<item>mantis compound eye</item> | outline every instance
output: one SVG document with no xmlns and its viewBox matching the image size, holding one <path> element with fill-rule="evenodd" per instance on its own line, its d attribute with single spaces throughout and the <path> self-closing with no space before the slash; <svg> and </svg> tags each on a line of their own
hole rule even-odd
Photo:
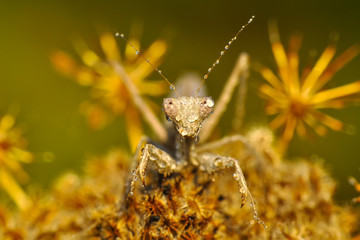
<svg viewBox="0 0 360 240">
<path fill-rule="evenodd" d="M 204 97 L 200 105 L 200 116 L 205 119 L 207 117 L 213 112 L 214 104 L 214 102 L 211 97 Z"/>
<path fill-rule="evenodd" d="M 176 117 L 178 115 L 179 111 L 178 107 L 176 103 L 175 99 L 169 98 L 165 98 L 163 102 L 163 107 L 167 120 L 170 121 Z"/>
</svg>

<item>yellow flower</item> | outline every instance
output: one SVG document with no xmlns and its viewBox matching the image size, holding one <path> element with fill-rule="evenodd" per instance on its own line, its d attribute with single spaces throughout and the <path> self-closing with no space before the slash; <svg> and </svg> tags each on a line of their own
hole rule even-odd
<svg viewBox="0 0 360 240">
<path fill-rule="evenodd" d="M 26 142 L 22 137 L 22 131 L 18 128 L 14 128 L 15 120 L 13 116 L 9 115 L 4 115 L 0 120 L 0 184 L 9 195 L 14 201 L 21 210 L 24 210 L 30 206 L 31 201 L 27 195 L 23 190 L 15 179 L 14 175 L 21 180 L 27 179 L 28 177 L 26 173 L 22 168 L 20 162 L 26 163 L 30 163 L 33 158 L 32 154 L 25 150 Z"/>
<path fill-rule="evenodd" d="M 286 149 L 289 142 L 293 137 L 295 131 L 302 137 L 306 135 L 308 127 L 312 128 L 320 135 L 324 135 L 327 131 L 327 127 L 337 131 L 342 130 L 344 126 L 342 122 L 322 112 L 321 109 L 328 108 L 338 109 L 343 108 L 345 104 L 355 100 L 354 95 L 360 93 L 360 81 L 355 82 L 330 89 L 324 89 L 324 87 L 338 70 L 339 70 L 360 52 L 359 44 L 355 44 L 334 60 L 332 61 L 336 50 L 335 41 L 331 42 L 319 58 L 313 67 L 309 66 L 304 68 L 301 74 L 299 71 L 299 58 L 298 53 L 301 43 L 301 37 L 297 35 L 292 36 L 289 42 L 288 52 L 284 48 L 281 42 L 276 24 L 270 24 L 269 30 L 272 49 L 278 69 L 278 75 L 268 68 L 262 66 L 257 69 L 267 82 L 260 87 L 261 96 L 267 100 L 266 113 L 270 115 L 276 115 L 269 125 L 274 129 L 282 127 L 284 130 L 279 142 L 280 152 Z"/>
<path fill-rule="evenodd" d="M 61 72 L 75 79 L 79 85 L 90 87 L 90 100 L 82 104 L 80 108 L 81 112 L 86 115 L 89 125 L 95 129 L 99 129 L 103 127 L 114 117 L 120 115 L 125 115 L 127 133 L 132 149 L 135 149 L 143 133 L 139 112 L 131 100 L 129 93 L 120 76 L 115 73 L 112 62 L 116 62 L 122 65 L 131 79 L 139 90 L 140 94 L 144 97 L 149 96 L 160 96 L 168 91 L 167 83 L 162 80 L 156 81 L 149 81 L 145 80 L 154 70 L 143 58 L 139 57 L 129 45 L 124 43 L 126 45 L 124 54 L 120 54 L 114 34 L 109 33 L 105 33 L 100 36 L 100 44 L 103 55 L 98 55 L 95 51 L 91 50 L 84 42 L 80 41 L 76 43 L 76 49 L 83 63 L 79 64 L 67 54 L 61 51 L 57 51 L 52 54 L 51 59 L 55 67 Z M 167 49 L 167 44 L 162 40 L 155 40 L 142 54 L 152 61 L 153 66 L 159 65 Z M 140 50 L 139 39 L 130 37 L 129 41 L 138 49 Z M 148 98 L 145 98 L 150 105 L 155 106 Z"/>
</svg>

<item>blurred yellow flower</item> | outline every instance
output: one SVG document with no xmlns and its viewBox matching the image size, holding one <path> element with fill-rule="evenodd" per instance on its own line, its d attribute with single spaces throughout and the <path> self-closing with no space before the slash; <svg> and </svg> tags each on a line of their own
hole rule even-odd
<svg viewBox="0 0 360 240">
<path fill-rule="evenodd" d="M 129 93 L 121 78 L 114 70 L 112 62 L 116 62 L 122 65 L 131 79 L 138 89 L 140 93 L 151 106 L 156 106 L 145 96 L 160 96 L 168 91 L 168 85 L 164 80 L 152 81 L 145 80 L 154 70 L 143 58 L 139 57 L 131 47 L 127 43 L 125 49 L 124 54 L 120 54 L 120 50 L 117 45 L 115 35 L 109 33 L 105 33 L 100 36 L 100 44 L 102 52 L 101 56 L 87 46 L 85 42 L 79 41 L 75 44 L 77 51 L 82 60 L 82 64 L 78 64 L 74 59 L 67 54 L 61 51 L 56 51 L 51 55 L 51 59 L 55 67 L 61 72 L 75 79 L 79 85 L 90 87 L 90 101 L 81 104 L 80 111 L 87 117 L 88 123 L 93 129 L 101 129 L 116 116 L 121 115 L 125 115 L 126 125 L 126 129 L 130 144 L 133 150 L 139 142 L 143 132 L 138 110 L 131 100 Z M 165 41 L 161 40 L 155 40 L 142 54 L 149 58 L 154 66 L 158 67 L 167 49 L 167 45 Z M 130 37 L 129 41 L 138 49 L 140 49 L 139 39 Z"/>
<path fill-rule="evenodd" d="M 32 162 L 33 158 L 32 154 L 25 150 L 26 140 L 21 137 L 22 133 L 20 129 L 14 127 L 15 120 L 13 116 L 8 114 L 0 118 L 0 184 L 13 200 L 17 205 L 20 209 L 24 210 L 30 206 L 31 201 L 27 195 L 15 179 L 16 176 L 20 180 L 25 180 L 29 177 L 22 168 L 20 162 L 27 163 Z"/>
<path fill-rule="evenodd" d="M 356 100 L 355 95 L 360 93 L 360 81 L 325 90 L 324 87 L 338 70 L 339 70 L 360 52 L 359 44 L 356 44 L 348 49 L 338 57 L 332 61 L 336 50 L 335 41 L 331 42 L 319 58 L 313 67 L 309 66 L 305 67 L 300 75 L 299 72 L 299 58 L 298 53 L 301 43 L 301 37 L 297 35 L 292 36 L 289 42 L 289 46 L 286 52 L 280 40 L 279 33 L 276 24 L 271 23 L 269 29 L 271 46 L 278 69 L 278 75 L 267 67 L 261 66 L 256 68 L 267 82 L 260 87 L 261 96 L 266 99 L 266 114 L 277 116 L 271 121 L 270 126 L 274 129 L 282 127 L 284 130 L 279 142 L 279 150 L 284 152 L 293 136 L 295 131 L 302 137 L 307 135 L 307 126 L 315 130 L 318 135 L 324 135 L 327 131 L 326 127 L 337 131 L 342 130 L 344 126 L 342 122 L 320 111 L 321 109 L 328 108 L 338 109 L 344 107 L 346 103 L 352 102 Z"/>
<path fill-rule="evenodd" d="M 360 184 L 355 178 L 351 177 L 349 179 L 350 184 L 354 186 L 355 190 L 358 192 L 360 192 Z M 354 197 L 353 201 L 356 202 L 360 203 L 360 196 L 355 198 Z"/>
</svg>

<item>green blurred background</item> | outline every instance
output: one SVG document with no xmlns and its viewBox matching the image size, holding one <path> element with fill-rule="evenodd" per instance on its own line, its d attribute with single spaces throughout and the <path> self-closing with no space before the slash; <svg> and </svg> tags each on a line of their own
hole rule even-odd
<svg viewBox="0 0 360 240">
<path fill-rule="evenodd" d="M 303 33 L 304 41 L 299 55 L 303 60 L 313 48 L 321 53 L 327 45 L 330 33 L 335 32 L 339 34 L 338 54 L 360 40 L 360 1 L 354 1 L 271 1 L 191 1 L 187 0 L 177 1 L 170 0 L 152 1 L 84 1 L 9 1 L 1 0 L 0 5 L 0 67 L 1 71 L 0 84 L 0 115 L 18 108 L 17 123 L 25 129 L 25 136 L 29 142 L 29 148 L 35 155 L 35 163 L 25 166 L 32 178 L 32 183 L 42 186 L 48 187 L 55 178 L 65 171 L 71 170 L 80 172 L 85 160 L 90 156 L 103 153 L 114 147 L 129 148 L 124 130 L 124 120 L 119 118 L 101 131 L 89 130 L 84 116 L 79 113 L 79 104 L 88 98 L 88 91 L 74 82 L 55 71 L 49 60 L 49 55 L 54 50 L 59 49 L 74 55 L 73 40 L 81 36 L 92 46 L 97 46 L 99 34 L 105 31 L 121 32 L 127 34 L 134 24 L 141 24 L 143 28 L 142 46 L 146 47 L 158 37 L 164 37 L 169 40 L 170 49 L 161 68 L 166 76 L 172 81 L 188 70 L 204 74 L 225 44 L 252 15 L 256 15 L 256 19 L 242 34 L 207 81 L 210 94 L 216 100 L 224 83 L 233 67 L 240 51 L 247 51 L 253 61 L 261 62 L 275 70 L 276 66 L 269 45 L 267 25 L 269 19 L 274 17 L 278 22 L 283 42 L 286 43 L 290 35 L 296 31 Z M 312 138 L 308 140 L 293 139 L 289 151 L 289 158 L 302 157 L 323 158 L 326 167 L 339 182 L 336 198 L 340 201 L 348 201 L 357 194 L 347 182 L 347 178 L 352 175 L 360 179 L 360 161 L 359 157 L 360 137 L 360 106 L 354 106 L 330 113 L 358 131 L 353 134 L 341 132 L 330 132 L 326 138 Z M 263 81 L 258 74 L 252 72 L 249 81 L 245 130 L 252 126 L 264 125 L 268 120 L 263 111 L 264 102 L 257 95 L 257 88 Z M 341 69 L 328 86 L 335 86 L 360 80 L 360 56 Z M 231 117 L 233 112 L 229 111 L 222 120 L 223 126 Z M 118 41 L 122 47 L 126 43 Z"/>
</svg>

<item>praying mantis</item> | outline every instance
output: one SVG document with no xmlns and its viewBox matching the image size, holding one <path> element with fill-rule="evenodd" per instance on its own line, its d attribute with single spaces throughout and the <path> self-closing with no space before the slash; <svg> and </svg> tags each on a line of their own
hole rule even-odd
<svg viewBox="0 0 360 240">
<path fill-rule="evenodd" d="M 128 90 L 134 103 L 142 114 L 146 122 L 151 126 L 161 145 L 173 145 L 172 150 L 169 150 L 164 147 L 160 147 L 147 137 L 143 137 L 138 145 L 135 154 L 135 160 L 136 166 L 132 173 L 132 177 L 129 187 L 128 196 L 134 195 L 135 184 L 139 176 L 143 186 L 147 186 L 145 180 L 147 168 L 150 162 L 155 171 L 165 176 L 180 172 L 185 168 L 191 166 L 198 168 L 202 171 L 211 174 L 226 169 L 231 169 L 241 195 L 241 208 L 245 203 L 248 196 L 251 204 L 255 221 L 266 227 L 265 223 L 258 217 L 255 201 L 250 192 L 243 173 L 237 159 L 213 153 L 212 149 L 219 148 L 228 144 L 238 142 L 242 143 L 255 158 L 262 158 L 259 154 L 243 135 L 238 135 L 229 136 L 213 142 L 206 143 L 215 127 L 226 109 L 240 78 L 246 78 L 248 73 L 248 54 L 241 54 L 238 61 L 225 86 L 216 105 L 211 97 L 199 96 L 200 89 L 209 75 L 233 42 L 237 39 L 238 35 L 253 21 L 254 15 L 248 21 L 227 44 L 218 57 L 203 77 L 202 81 L 193 96 L 181 96 L 174 85 L 163 75 L 161 70 L 156 67 L 137 49 L 126 39 L 124 34 L 116 33 L 115 35 L 124 39 L 134 50 L 138 54 L 153 67 L 156 72 L 168 83 L 170 88 L 174 91 L 176 97 L 164 98 L 162 106 L 166 117 L 173 125 L 172 131 L 175 129 L 175 137 L 170 137 L 169 133 L 141 97 L 136 87 L 121 65 L 117 63 L 113 63 L 115 71 L 122 79 Z"/>
</svg>

